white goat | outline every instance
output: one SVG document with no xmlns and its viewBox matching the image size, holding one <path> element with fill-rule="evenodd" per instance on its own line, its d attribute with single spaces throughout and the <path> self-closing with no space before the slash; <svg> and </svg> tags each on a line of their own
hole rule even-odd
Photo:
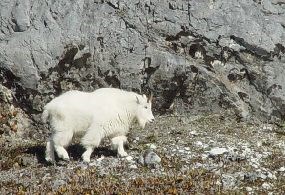
<svg viewBox="0 0 285 195">
<path fill-rule="evenodd" d="M 81 144 L 85 147 L 86 151 L 82 154 L 83 162 L 90 162 L 90 157 L 95 147 L 98 147 L 103 137 L 110 137 L 112 144 L 116 146 L 118 151 L 118 155 L 122 157 L 129 155 L 125 151 L 123 145 L 127 140 L 126 134 L 128 133 L 130 126 L 134 120 L 137 120 L 140 126 L 144 129 L 146 122 L 152 122 L 154 118 L 151 108 L 152 94 L 149 99 L 144 95 L 140 95 L 136 93 L 113 88 L 102 88 L 90 93 L 77 91 L 69 91 L 55 98 L 45 106 L 42 116 L 43 121 L 45 122 L 49 121 L 53 134 L 47 142 L 46 149 L 46 161 L 54 161 L 54 150 L 56 151 L 59 157 L 65 160 L 69 160 L 69 155 L 65 149 L 70 143 L 74 134 L 82 132 L 85 133 L 81 140 Z"/>
</svg>

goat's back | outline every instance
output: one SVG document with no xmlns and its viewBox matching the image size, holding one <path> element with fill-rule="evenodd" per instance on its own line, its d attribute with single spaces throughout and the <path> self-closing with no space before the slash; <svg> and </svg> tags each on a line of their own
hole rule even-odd
<svg viewBox="0 0 285 195">
<path fill-rule="evenodd" d="M 96 114 L 99 121 L 101 117 L 103 121 L 106 117 L 108 118 L 117 117 L 117 114 L 129 108 L 133 109 L 136 104 L 136 96 L 140 97 L 141 96 L 133 92 L 129 92 L 114 88 L 101 88 L 91 92 L 84 92 L 75 90 L 69 91 L 55 98 L 45 106 L 45 110 L 47 110 L 51 113 L 55 113 L 63 117 L 71 117 L 74 119 L 80 117 L 89 118 Z"/>
</svg>

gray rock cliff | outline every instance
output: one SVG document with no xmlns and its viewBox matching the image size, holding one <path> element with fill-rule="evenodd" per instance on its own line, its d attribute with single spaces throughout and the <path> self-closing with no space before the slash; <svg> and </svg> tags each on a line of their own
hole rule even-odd
<svg viewBox="0 0 285 195">
<path fill-rule="evenodd" d="M 281 0 L 226 0 L 167 0 L 163 1 L 145 0 L 75 0 L 0 0 L 0 77 L 1 85 L 12 93 L 14 105 L 36 120 L 44 104 L 52 98 L 69 89 L 76 89 L 91 91 L 99 87 L 109 86 L 144 92 L 151 89 L 156 95 L 155 107 L 157 111 L 163 112 L 175 109 L 179 112 L 202 113 L 215 113 L 233 110 L 238 117 L 245 118 L 257 117 L 263 120 L 285 119 L 285 2 Z M 2 105 L 7 104 L 4 100 L 0 98 Z"/>
</svg>

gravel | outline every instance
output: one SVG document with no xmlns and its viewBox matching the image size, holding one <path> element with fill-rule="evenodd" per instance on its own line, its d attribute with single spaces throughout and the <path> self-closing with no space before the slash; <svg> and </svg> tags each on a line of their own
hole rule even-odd
<svg viewBox="0 0 285 195">
<path fill-rule="evenodd" d="M 224 118 L 219 124 L 215 123 L 221 117 L 217 115 L 196 117 L 168 115 L 157 117 L 156 123 L 150 125 L 143 131 L 135 127 L 131 131 L 129 137 L 129 147 L 127 151 L 130 156 L 120 159 L 110 148 L 107 138 L 99 148 L 94 151 L 89 164 L 83 163 L 80 157 L 84 150 L 75 141 L 68 150 L 72 161 L 66 162 L 59 161 L 51 166 L 44 161 L 44 144 L 46 135 L 42 135 L 42 140 L 27 139 L 21 142 L 19 138 L 17 141 L 9 140 L 10 145 L 5 144 L 9 136 L 1 136 L 0 143 L 4 148 L 0 152 L 0 166 L 1 170 L 0 181 L 1 188 L 0 194 L 26 193 L 31 194 L 39 192 L 44 193 L 87 193 L 91 194 L 120 193 L 162 193 L 171 194 L 200 193 L 204 194 L 229 193 L 243 193 L 256 194 L 265 193 L 282 194 L 285 190 L 284 169 L 284 136 L 276 133 L 277 126 L 259 123 L 237 122 L 230 118 Z"/>
</svg>

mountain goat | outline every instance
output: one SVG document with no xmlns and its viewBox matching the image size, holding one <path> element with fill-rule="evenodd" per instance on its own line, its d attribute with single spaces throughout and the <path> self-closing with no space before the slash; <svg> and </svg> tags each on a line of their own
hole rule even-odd
<svg viewBox="0 0 285 195">
<path fill-rule="evenodd" d="M 151 109 L 152 105 L 152 95 L 148 98 L 144 95 L 140 95 L 136 93 L 113 88 L 102 88 L 96 90 L 93 92 L 69 91 L 55 98 L 44 107 L 42 118 L 44 122 L 50 121 L 49 122 L 53 132 L 46 145 L 46 161 L 54 161 L 54 149 L 57 153 L 59 158 L 66 160 L 69 160 L 69 156 L 65 148 L 69 145 L 74 134 L 83 133 L 81 143 L 86 150 L 82 155 L 83 161 L 86 162 L 90 162 L 90 157 L 95 147 L 98 147 L 103 137 L 107 137 L 111 138 L 111 143 L 117 147 L 118 155 L 122 157 L 129 155 L 125 151 L 123 145 L 127 140 L 126 136 L 133 121 L 136 120 L 143 129 L 146 123 L 154 121 L 154 117 Z"/>
</svg>

